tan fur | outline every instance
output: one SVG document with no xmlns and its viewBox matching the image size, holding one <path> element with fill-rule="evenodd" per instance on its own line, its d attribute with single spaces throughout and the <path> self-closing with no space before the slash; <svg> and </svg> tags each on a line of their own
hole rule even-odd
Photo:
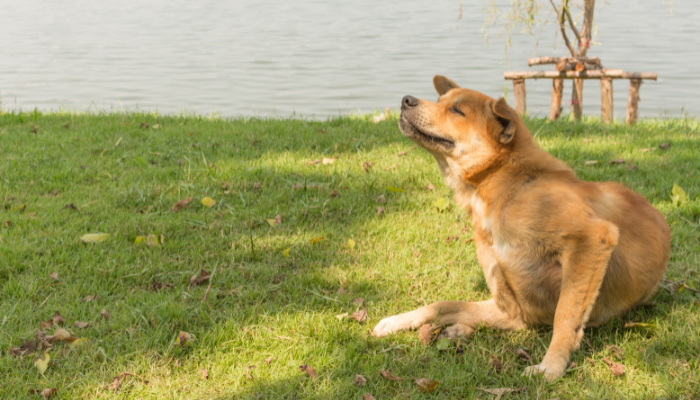
<svg viewBox="0 0 700 400">
<path fill-rule="evenodd" d="M 502 329 L 519 329 L 531 325 L 548 324 L 554 327 L 552 340 L 542 363 L 526 369 L 525 374 L 542 373 L 551 381 L 563 375 L 571 353 L 579 347 L 585 326 L 595 326 L 650 299 L 665 271 L 669 257 L 670 230 L 662 214 L 651 206 L 643 197 L 616 183 L 580 182 L 567 165 L 540 149 L 520 117 L 502 98 L 496 100 L 477 92 L 460 88 L 448 78 L 436 76 L 433 84 L 441 96 L 437 103 L 405 97 L 399 124 L 403 133 L 433 155 L 458 205 L 471 216 L 478 258 L 493 298 L 487 301 L 473 303 L 452 301 L 435 303 L 407 313 L 383 319 L 374 329 L 374 335 L 382 336 L 433 322 L 438 314 L 441 323 L 448 325 L 443 335 L 448 337 L 469 336 L 480 323 Z"/>
</svg>

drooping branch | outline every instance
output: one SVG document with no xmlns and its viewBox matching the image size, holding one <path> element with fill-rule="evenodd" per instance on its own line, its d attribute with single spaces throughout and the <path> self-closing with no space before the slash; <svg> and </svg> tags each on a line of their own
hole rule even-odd
<svg viewBox="0 0 700 400">
<path fill-rule="evenodd" d="M 561 14 L 559 11 L 553 1 L 554 0 L 549 0 L 557 14 L 557 19 L 564 41 L 572 56 L 576 57 L 577 55 L 572 46 L 570 42 L 566 33 L 565 18 L 565 11 L 567 7 L 568 0 L 563 1 L 562 9 Z"/>
<path fill-rule="evenodd" d="M 566 16 L 570 26 L 575 35 L 580 46 L 581 41 L 581 37 L 574 23 L 568 7 L 566 7 L 565 10 Z"/>
</svg>

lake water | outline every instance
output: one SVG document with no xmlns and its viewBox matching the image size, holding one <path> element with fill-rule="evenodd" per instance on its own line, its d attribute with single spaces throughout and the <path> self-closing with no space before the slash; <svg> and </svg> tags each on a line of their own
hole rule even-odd
<svg viewBox="0 0 700 400">
<path fill-rule="evenodd" d="M 482 31 L 488 0 L 464 1 L 462 19 L 458 21 L 459 0 L 345 1 L 311 0 L 283 1 L 256 0 L 218 1 L 149 0 L 141 1 L 66 0 L 61 2 L 0 0 L 0 93 L 4 109 L 30 109 L 155 110 L 168 113 L 186 111 L 227 116 L 289 116 L 293 114 L 321 118 L 340 113 L 367 112 L 389 106 L 395 109 L 405 93 L 435 100 L 431 79 L 434 74 L 444 74 L 465 86 L 496 97 L 504 94 L 504 70 L 528 70 L 526 59 L 534 55 L 565 56 L 564 48 L 554 37 L 557 27 L 547 24 L 535 37 L 516 33 L 506 61 L 505 42 L 494 38 L 499 28 L 490 29 L 491 41 L 486 45 Z M 700 8 L 695 0 L 674 0 L 672 12 L 661 0 L 646 1 L 598 0 L 595 15 L 598 45 L 588 55 L 601 57 L 605 67 L 659 73 L 659 80 L 644 82 L 641 91 L 640 116 L 700 114 L 700 62 Z M 533 115 L 548 115 L 552 80 L 527 81 L 528 108 Z M 600 115 L 599 81 L 586 81 L 584 88 L 584 113 Z M 629 81 L 614 81 L 615 117 L 624 118 Z M 570 99 L 571 81 L 566 81 L 564 100 Z M 549 2 L 543 1 L 543 17 L 549 14 Z M 512 102 L 512 85 L 506 85 Z"/>
</svg>

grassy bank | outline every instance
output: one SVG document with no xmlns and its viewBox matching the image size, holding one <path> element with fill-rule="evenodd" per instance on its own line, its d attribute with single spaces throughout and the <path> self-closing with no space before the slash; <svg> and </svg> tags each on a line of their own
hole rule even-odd
<svg viewBox="0 0 700 400">
<path fill-rule="evenodd" d="M 438 300 L 480 300 L 490 297 L 474 253 L 468 219 L 453 206 L 440 213 L 433 203 L 450 196 L 431 157 L 399 134 L 395 118 L 374 125 L 369 117 L 335 119 L 324 122 L 252 119 L 222 120 L 142 114 L 80 115 L 0 114 L 0 198 L 3 203 L 0 231 L 0 399 L 36 398 L 29 389 L 56 388 L 59 399 L 308 399 L 359 399 L 368 392 L 378 399 L 427 398 L 495 398 L 478 388 L 524 388 L 505 398 L 697 398 L 700 394 L 700 294 L 660 290 L 650 304 L 586 332 L 586 340 L 573 356 L 576 366 L 553 385 L 519 376 L 527 365 L 514 352 L 523 347 L 537 362 L 543 357 L 552 334 L 551 327 L 504 333 L 483 327 L 461 348 L 424 346 L 413 331 L 382 339 L 370 338 L 369 331 L 382 318 Z M 700 289 L 700 222 L 692 207 L 700 207 L 700 123 L 692 120 L 644 120 L 635 127 L 602 125 L 598 121 L 550 123 L 535 119 L 527 121 L 542 147 L 572 165 L 583 180 L 618 180 L 640 193 L 665 214 L 672 230 L 672 255 L 666 278 Z M 55 343 L 43 375 L 35 364 L 39 350 L 15 358 L 9 350 L 27 343 L 58 310 L 66 321 L 44 329 L 47 336 L 62 328 L 87 341 Z M 411 379 L 425 377 L 441 382 L 431 394 L 420 393 Z M 602 359 L 607 357 L 626 366 L 626 374 L 616 378 Z M 369 315 L 365 323 L 335 316 L 356 311 L 364 307 Z M 674 204 L 671 191 L 675 182 L 687 192 L 686 204 Z M 103 243 L 84 243 L 78 238 L 87 233 L 111 234 Z M 379 369 L 389 369 L 405 381 L 390 381 L 380 377 Z M 190 278 L 204 268 L 212 277 L 190 285 Z M 196 336 L 182 346 L 175 346 L 180 330 Z M 189 206 L 171 213 L 174 202 L 193 197 Z M 646 328 L 624 328 L 630 320 L 654 325 Z M 298 367 L 308 364 L 319 376 L 312 379 Z M 367 384 L 360 388 L 353 383 L 355 374 L 366 376 Z M 134 243 L 153 233 L 159 244 Z M 217 203 L 209 209 L 199 200 L 209 196 Z M 613 344 L 623 350 L 620 360 L 613 355 Z M 493 355 L 503 364 L 498 372 L 494 366 Z M 79 329 L 75 321 L 90 323 Z"/>
</svg>

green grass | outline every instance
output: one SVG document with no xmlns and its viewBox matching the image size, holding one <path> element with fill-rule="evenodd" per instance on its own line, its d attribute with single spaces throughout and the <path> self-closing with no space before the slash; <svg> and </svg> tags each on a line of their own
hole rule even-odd
<svg viewBox="0 0 700 400">
<path fill-rule="evenodd" d="M 3 113 L 0 122 L 0 399 L 38 398 L 27 390 L 56 387 L 58 399 L 360 399 L 365 392 L 379 399 L 496 398 L 476 388 L 526 388 L 504 398 L 697 398 L 700 394 L 700 320 L 697 293 L 658 291 L 649 307 L 638 308 L 598 328 L 588 329 L 581 350 L 572 355 L 577 367 L 553 384 L 520 376 L 526 366 L 513 351 L 522 346 L 539 362 L 546 351 L 553 330 L 543 327 L 510 333 L 481 327 L 461 349 L 424 346 L 413 331 L 378 340 L 368 334 L 379 319 L 439 300 L 481 300 L 490 297 L 466 230 L 469 220 L 453 206 L 442 214 L 432 205 L 440 197 L 451 198 L 431 157 L 400 135 L 395 117 L 375 125 L 369 116 L 332 119 L 324 122 L 253 118 L 229 120 L 133 113 L 100 115 Z M 570 164 L 582 180 L 617 180 L 643 195 L 666 216 L 672 230 L 672 254 L 666 278 L 700 288 L 700 222 L 692 207 L 700 207 L 700 124 L 693 119 L 644 120 L 634 127 L 603 125 L 592 119 L 580 124 L 531 119 L 527 122 L 542 147 Z M 75 348 L 59 342 L 50 352 L 51 362 L 44 376 L 33 366 L 34 354 L 15 359 L 8 350 L 31 338 L 58 309 L 66 320 L 65 327 L 90 341 Z M 418 393 L 411 379 L 395 383 L 381 378 L 378 370 L 390 368 L 397 377 L 438 379 L 440 386 L 431 394 Z M 601 359 L 612 356 L 609 345 L 621 347 L 627 375 L 616 379 Z M 355 312 L 355 297 L 362 297 L 369 316 L 365 324 L 335 318 L 338 314 Z M 189 278 L 201 268 L 214 273 L 206 302 L 207 284 L 189 286 Z M 674 182 L 684 188 L 689 198 L 685 206 L 674 206 L 670 196 Z M 165 243 L 156 247 L 135 244 L 135 237 L 162 233 Z M 85 233 L 110 233 L 105 243 L 83 244 L 78 238 Z M 123 371 L 138 375 L 127 377 L 117 393 L 105 387 Z M 187 196 L 195 198 L 187 209 L 171 214 L 171 205 Z M 182 348 L 173 345 L 180 330 L 197 336 Z M 651 330 L 623 328 L 632 319 L 657 326 Z M 302 364 L 311 365 L 319 375 L 315 381 L 299 371 Z M 367 376 L 367 386 L 355 387 L 354 374 Z M 492 354 L 504 364 L 501 373 L 493 371 Z M 282 214 L 282 226 L 272 227 L 265 221 Z M 307 161 L 334 157 L 334 163 L 307 165 Z M 217 200 L 211 209 L 199 203 L 205 195 Z M 173 286 L 153 290 L 153 279 Z M 88 329 L 76 329 L 74 321 L 90 322 Z M 618 157 L 628 161 L 622 165 L 607 164 Z M 365 160 L 374 164 L 368 173 L 362 168 Z M 104 308 L 111 316 L 108 322 L 99 315 Z M 600 160 L 598 166 L 584 166 L 587 160 Z M 246 378 L 246 367 L 254 365 L 251 379 Z M 664 142 L 672 144 L 668 151 L 657 148 Z M 447 244 L 447 237 L 458 235 L 460 240 Z M 376 204 L 377 196 L 385 196 L 386 204 Z M 201 378 L 201 369 L 208 369 L 209 379 Z M 88 295 L 100 296 L 91 302 L 82 301 Z M 354 249 L 348 248 L 348 238 L 357 242 Z M 57 271 L 59 283 L 48 276 Z"/>
</svg>

